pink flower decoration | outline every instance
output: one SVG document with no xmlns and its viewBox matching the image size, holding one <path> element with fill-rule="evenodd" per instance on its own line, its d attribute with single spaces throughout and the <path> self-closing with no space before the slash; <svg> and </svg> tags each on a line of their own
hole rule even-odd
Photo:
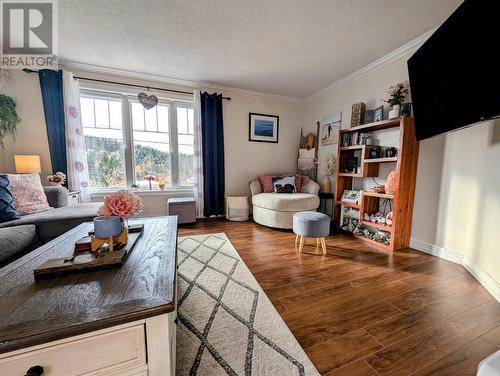
<svg viewBox="0 0 500 376">
<path fill-rule="evenodd" d="M 131 192 L 127 191 L 119 191 L 117 192 L 105 197 L 104 203 L 99 209 L 97 213 L 101 216 L 118 216 L 121 218 L 126 219 L 132 216 L 134 216 L 141 212 L 143 208 L 141 198 L 135 194 Z"/>
<path fill-rule="evenodd" d="M 69 113 L 71 117 L 76 119 L 78 116 L 78 112 L 76 108 L 76 107 L 71 105 L 70 107 L 69 105 Z"/>
<path fill-rule="evenodd" d="M 75 164 L 75 169 L 79 172 L 83 172 L 85 168 L 83 164 L 84 163 L 82 163 L 78 161 L 76 161 Z"/>
<path fill-rule="evenodd" d="M 158 178 L 154 175 L 146 175 L 145 174 L 144 179 L 150 181 L 154 181 Z"/>
</svg>

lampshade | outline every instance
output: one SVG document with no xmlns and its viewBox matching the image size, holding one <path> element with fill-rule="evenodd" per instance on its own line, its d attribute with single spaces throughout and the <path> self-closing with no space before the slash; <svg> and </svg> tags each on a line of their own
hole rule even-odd
<svg viewBox="0 0 500 376">
<path fill-rule="evenodd" d="M 41 164 L 39 155 L 15 155 L 15 167 L 17 173 L 32 173 L 34 172 L 41 173 Z"/>
</svg>

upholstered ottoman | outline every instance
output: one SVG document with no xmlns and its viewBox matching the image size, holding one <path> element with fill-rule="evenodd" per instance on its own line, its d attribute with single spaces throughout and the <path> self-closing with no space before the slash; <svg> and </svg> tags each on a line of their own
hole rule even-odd
<svg viewBox="0 0 500 376">
<path fill-rule="evenodd" d="M 330 229 L 330 217 L 325 214 L 317 212 L 300 212 L 293 215 L 293 230 L 296 235 L 295 243 L 299 242 L 299 236 L 300 238 L 299 253 L 302 252 L 304 241 L 304 237 L 309 237 L 316 238 L 317 245 L 321 244 L 323 252 L 323 254 L 326 254 L 326 250 L 325 237 L 329 235 Z"/>
<path fill-rule="evenodd" d="M 195 199 L 190 197 L 186 198 L 172 198 L 168 199 L 168 215 L 178 215 L 178 224 L 192 223 L 196 222 L 196 216 Z"/>
</svg>

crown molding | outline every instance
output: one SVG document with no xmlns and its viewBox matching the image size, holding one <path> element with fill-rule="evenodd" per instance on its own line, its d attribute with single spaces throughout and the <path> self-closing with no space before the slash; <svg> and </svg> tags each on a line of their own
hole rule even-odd
<svg viewBox="0 0 500 376">
<path fill-rule="evenodd" d="M 356 71 L 336 82 L 324 88 L 312 95 L 305 98 L 304 100 L 305 104 L 312 103 L 320 98 L 329 94 L 357 80 L 382 67 L 398 59 L 407 54 L 415 51 L 434 33 L 437 27 L 418 37 L 375 61 Z"/>
<path fill-rule="evenodd" d="M 437 27 L 420 36 L 373 62 L 332 84 L 305 98 L 292 97 L 219 85 L 214 83 L 186 80 L 161 75 L 157 75 L 112 68 L 72 61 L 60 58 L 59 61 L 62 68 L 79 70 L 91 73 L 116 76 L 124 78 L 130 78 L 148 81 L 152 81 L 194 89 L 210 89 L 220 91 L 226 93 L 232 93 L 248 97 L 294 104 L 308 104 L 339 89 L 404 56 L 417 50 L 437 29 Z"/>
<path fill-rule="evenodd" d="M 303 99 L 285 96 L 250 90 L 242 89 L 219 85 L 218 84 L 180 79 L 164 76 L 131 71 L 78 62 L 59 58 L 59 67 L 70 70 L 72 69 L 96 74 L 116 76 L 122 78 L 129 78 L 147 81 L 151 81 L 193 89 L 210 89 L 224 92 L 224 95 L 231 93 L 253 98 L 269 100 L 294 104 L 304 104 Z"/>
</svg>

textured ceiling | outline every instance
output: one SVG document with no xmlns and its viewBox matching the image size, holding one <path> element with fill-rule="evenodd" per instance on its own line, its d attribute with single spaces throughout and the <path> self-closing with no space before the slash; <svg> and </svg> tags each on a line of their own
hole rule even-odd
<svg viewBox="0 0 500 376">
<path fill-rule="evenodd" d="M 460 4 L 462 0 L 179 0 L 175 1 L 101 0 L 59 0 L 59 56 L 64 60 L 169 77 L 203 82 L 300 98 L 304 98 L 333 83 L 426 32 L 443 22 Z"/>
</svg>

